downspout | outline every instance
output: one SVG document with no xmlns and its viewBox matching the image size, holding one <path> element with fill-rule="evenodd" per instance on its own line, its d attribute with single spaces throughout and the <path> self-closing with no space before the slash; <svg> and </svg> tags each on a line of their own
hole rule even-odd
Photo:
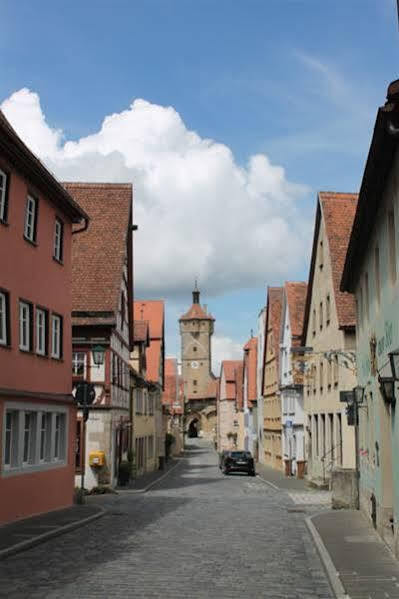
<svg viewBox="0 0 399 599">
<path fill-rule="evenodd" d="M 72 230 L 72 235 L 81 233 L 87 230 L 89 225 L 89 218 L 85 218 L 84 220 L 84 224 L 82 228 L 78 229 Z"/>
</svg>

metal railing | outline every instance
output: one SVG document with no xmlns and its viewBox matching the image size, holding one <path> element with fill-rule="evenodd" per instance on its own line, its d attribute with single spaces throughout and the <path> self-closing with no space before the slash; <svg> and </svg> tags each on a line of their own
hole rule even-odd
<svg viewBox="0 0 399 599">
<path fill-rule="evenodd" d="M 326 469 L 330 468 L 331 469 L 335 462 L 336 457 L 334 453 L 335 449 L 339 448 L 340 455 L 342 456 L 342 439 L 341 441 L 332 447 L 331 447 L 329 451 L 325 452 L 323 456 L 321 457 L 321 461 L 323 465 L 323 484 L 325 484 L 326 480 Z M 331 459 L 326 468 L 326 458 L 331 454 L 333 454 Z"/>
</svg>

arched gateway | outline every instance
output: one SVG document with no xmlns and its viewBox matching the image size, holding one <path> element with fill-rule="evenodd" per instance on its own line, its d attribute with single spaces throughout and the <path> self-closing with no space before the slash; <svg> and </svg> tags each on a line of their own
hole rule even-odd
<svg viewBox="0 0 399 599">
<path fill-rule="evenodd" d="M 211 337 L 213 333 L 215 320 L 211 314 L 207 313 L 206 307 L 200 305 L 200 293 L 196 284 L 193 293 L 193 303 L 189 310 L 179 319 L 181 340 L 181 353 L 182 371 L 185 406 L 185 431 L 188 437 L 200 436 L 214 441 L 216 430 L 216 403 L 217 381 L 211 370 Z"/>
</svg>

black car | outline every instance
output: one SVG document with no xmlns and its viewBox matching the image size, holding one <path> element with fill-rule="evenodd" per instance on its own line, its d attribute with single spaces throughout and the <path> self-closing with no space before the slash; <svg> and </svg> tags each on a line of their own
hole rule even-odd
<svg viewBox="0 0 399 599">
<path fill-rule="evenodd" d="M 254 459 L 249 451 L 237 450 L 233 450 L 231 451 L 223 452 L 222 456 L 222 460 L 221 466 L 222 470 L 225 475 L 229 474 L 231 472 L 246 472 L 250 476 L 255 476 L 255 470 Z"/>
<path fill-rule="evenodd" d="M 223 450 L 219 455 L 219 468 L 222 470 L 224 466 L 224 461 L 226 457 L 226 456 L 231 452 L 227 450 Z"/>
</svg>

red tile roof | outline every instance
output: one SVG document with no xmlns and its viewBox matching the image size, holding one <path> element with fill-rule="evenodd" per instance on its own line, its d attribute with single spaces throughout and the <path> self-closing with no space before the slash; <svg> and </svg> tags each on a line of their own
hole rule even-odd
<svg viewBox="0 0 399 599">
<path fill-rule="evenodd" d="M 301 338 L 303 330 L 303 326 L 307 289 L 307 283 L 303 282 L 286 282 L 284 286 L 284 291 L 287 304 L 292 337 L 293 337 L 292 344 L 300 346 Z"/>
<path fill-rule="evenodd" d="M 177 360 L 174 358 L 166 358 L 165 363 L 165 382 L 164 391 L 162 395 L 162 404 L 168 407 L 170 413 L 175 414 L 183 414 L 183 387 L 182 389 L 183 382 L 180 375 L 177 374 Z"/>
<path fill-rule="evenodd" d="M 134 300 L 134 316 L 135 320 L 144 320 L 149 322 L 150 339 L 161 339 L 164 335 L 164 306 L 165 304 L 163 300 Z"/>
<path fill-rule="evenodd" d="M 64 187 L 73 198 L 87 213 L 90 218 L 90 224 L 86 231 L 73 235 L 72 242 L 72 312 L 105 312 L 116 313 L 118 309 L 124 262 L 128 251 L 127 244 L 132 218 L 132 184 L 84 183 L 64 183 Z"/>
<path fill-rule="evenodd" d="M 211 314 L 206 312 L 205 311 L 200 304 L 192 304 L 189 310 L 179 319 L 180 321 L 185 320 L 195 319 L 200 320 L 210 320 L 214 321 L 215 320 Z"/>
<path fill-rule="evenodd" d="M 236 396 L 237 390 L 236 386 L 237 378 L 237 369 L 239 369 L 242 364 L 242 360 L 224 360 L 221 364 L 221 377 L 223 372 L 224 372 L 226 384 L 226 399 L 236 400 Z"/>
<path fill-rule="evenodd" d="M 143 321 L 135 320 L 134 323 L 134 342 L 138 343 L 143 342 L 149 342 L 149 328 L 148 321 Z"/>
<path fill-rule="evenodd" d="M 242 362 L 238 366 L 235 371 L 235 379 L 236 383 L 235 387 L 236 401 L 236 410 L 243 410 L 243 384 L 244 366 Z"/>
<path fill-rule="evenodd" d="M 147 321 L 149 325 L 150 344 L 146 351 L 147 371 L 147 380 L 154 382 L 159 382 L 163 377 L 162 368 L 164 341 L 164 300 L 136 300 L 134 303 L 134 316 L 135 320 L 143 321 Z"/>
<path fill-rule="evenodd" d="M 252 402 L 257 400 L 257 350 L 258 342 L 257 337 L 252 337 L 246 344 L 244 347 L 244 381 L 246 372 L 247 394 L 248 406 L 250 407 L 254 406 Z"/>
<path fill-rule="evenodd" d="M 339 328 L 353 328 L 356 323 L 356 310 L 354 296 L 349 293 L 340 291 L 340 284 L 357 205 L 358 195 L 353 193 L 319 192 L 318 196 L 313 244 L 305 313 L 302 343 L 305 343 L 308 324 L 313 285 L 313 279 L 316 261 L 318 240 L 321 221 L 323 216 L 331 262 L 333 285 Z"/>
<path fill-rule="evenodd" d="M 2 143 L 2 155 L 22 173 L 23 173 L 29 182 L 35 184 L 40 191 L 46 196 L 47 200 L 51 202 L 61 211 L 74 223 L 79 223 L 83 218 L 88 220 L 88 214 L 73 198 L 64 187 L 44 165 L 22 140 L 18 135 L 7 119 L 2 111 L 0 111 L 0 136 Z"/>
</svg>

